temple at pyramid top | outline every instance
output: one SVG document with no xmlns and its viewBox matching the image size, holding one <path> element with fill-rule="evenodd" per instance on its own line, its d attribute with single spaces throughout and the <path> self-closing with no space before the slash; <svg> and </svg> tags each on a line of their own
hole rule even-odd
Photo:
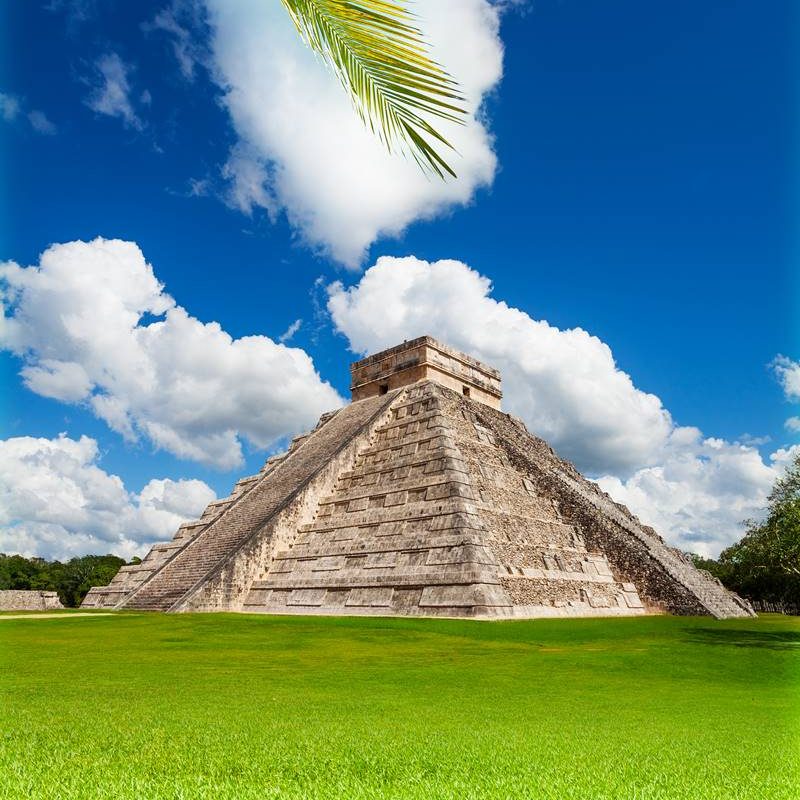
<svg viewBox="0 0 800 800">
<path fill-rule="evenodd" d="M 500 375 L 498 370 L 448 346 L 429 336 L 422 336 L 380 352 L 351 364 L 351 388 L 352 400 L 356 401 L 382 394 L 424 380 L 430 380 L 494 408 L 499 410 L 502 397 Z"/>
</svg>

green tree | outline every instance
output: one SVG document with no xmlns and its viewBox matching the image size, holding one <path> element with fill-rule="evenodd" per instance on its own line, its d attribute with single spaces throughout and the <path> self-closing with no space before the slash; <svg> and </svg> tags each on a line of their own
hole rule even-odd
<svg viewBox="0 0 800 800">
<path fill-rule="evenodd" d="M 41 580 L 41 575 L 46 568 L 47 562 L 39 558 L 33 558 L 29 559 L 19 555 L 10 555 L 0 554 L 0 589 L 31 589 L 42 588 L 38 584 Z"/>
<path fill-rule="evenodd" d="M 709 570 L 737 592 L 751 599 L 780 603 L 800 608 L 800 454 L 798 454 L 782 477 L 778 479 L 769 495 L 765 518 L 761 522 L 747 521 L 745 534 L 739 542 L 723 551 L 715 568 Z"/>
<path fill-rule="evenodd" d="M 45 590 L 57 591 L 63 605 L 74 607 L 79 606 L 91 586 L 108 585 L 126 560 L 113 555 L 96 556 L 92 555 L 73 558 L 64 563 L 57 561 L 49 561 L 39 558 L 26 558 L 22 556 L 0 554 L 0 589 Z"/>
<path fill-rule="evenodd" d="M 57 582 L 57 590 L 65 606 L 79 606 L 91 586 L 99 586 L 106 585 L 111 581 L 126 560 L 112 555 L 98 556 L 90 555 L 72 559 L 61 565 L 60 573 Z"/>
<path fill-rule="evenodd" d="M 728 587 L 730 584 L 730 570 L 728 566 L 723 564 L 719 561 L 710 558 L 706 558 L 695 553 L 687 553 L 697 568 L 705 570 L 721 581 Z"/>
<path fill-rule="evenodd" d="M 438 147 L 454 148 L 429 122 L 431 117 L 462 124 L 465 112 L 457 83 L 430 56 L 421 32 L 413 23 L 413 17 L 400 0 L 281 0 L 306 44 L 319 54 L 333 70 L 348 93 L 361 119 L 384 143 L 390 151 L 398 147 L 409 152 L 423 170 L 432 172 L 443 178 L 446 173 L 455 177 L 455 173 L 438 151 Z"/>
</svg>

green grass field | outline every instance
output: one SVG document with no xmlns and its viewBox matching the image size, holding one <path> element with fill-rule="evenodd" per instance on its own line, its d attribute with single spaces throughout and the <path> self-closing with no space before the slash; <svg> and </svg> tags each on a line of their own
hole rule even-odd
<svg viewBox="0 0 800 800">
<path fill-rule="evenodd" d="M 0 619 L 0 798 L 309 798 L 691 798 L 797 798 L 800 793 L 800 619 L 776 617 L 726 621 L 665 617 L 489 623 L 450 620 L 287 618 L 228 615 L 114 615 L 95 618 L 65 616 L 57 619 Z"/>
</svg>

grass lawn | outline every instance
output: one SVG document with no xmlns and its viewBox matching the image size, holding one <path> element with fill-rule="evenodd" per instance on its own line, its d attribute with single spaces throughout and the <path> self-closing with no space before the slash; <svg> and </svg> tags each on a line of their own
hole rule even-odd
<svg viewBox="0 0 800 800">
<path fill-rule="evenodd" d="M 219 799 L 304 798 L 668 798 L 797 798 L 800 794 L 800 619 L 775 616 L 727 621 L 665 617 L 489 623 L 450 620 L 290 618 L 229 615 L 152 615 L 124 613 L 96 618 L 0 619 L 0 798 L 200 798 Z"/>
</svg>

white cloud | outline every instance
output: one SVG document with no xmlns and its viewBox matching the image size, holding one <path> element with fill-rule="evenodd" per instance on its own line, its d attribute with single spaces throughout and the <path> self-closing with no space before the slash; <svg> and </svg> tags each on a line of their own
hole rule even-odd
<svg viewBox="0 0 800 800">
<path fill-rule="evenodd" d="M 777 451 L 766 464 L 757 449 L 748 445 L 703 437 L 699 430 L 692 428 L 676 428 L 665 447 L 659 465 L 641 469 L 625 481 L 611 475 L 598 479 L 600 486 L 618 501 L 627 505 L 645 522 L 653 526 L 674 545 L 691 552 L 697 552 L 704 556 L 714 556 L 743 536 L 742 521 L 760 516 L 765 506 L 767 493 L 785 466 L 789 451 Z"/>
<path fill-rule="evenodd" d="M 68 25 L 68 30 L 72 31 L 80 25 L 93 17 L 96 10 L 96 0 L 51 0 L 48 4 L 44 6 L 45 10 L 52 12 L 64 12 Z"/>
<path fill-rule="evenodd" d="M 770 488 L 792 451 L 777 451 L 766 464 L 753 446 L 704 437 L 696 428 L 676 426 L 658 396 L 638 390 L 629 376 L 618 367 L 608 345 L 580 328 L 561 330 L 491 297 L 491 281 L 459 261 L 426 262 L 419 259 L 382 257 L 349 289 L 338 282 L 329 287 L 328 309 L 336 328 L 347 337 L 353 350 L 364 355 L 428 333 L 499 368 L 503 377 L 504 409 L 522 417 L 531 431 L 547 440 L 557 452 L 600 481 L 604 488 L 664 534 L 673 544 L 710 555 L 741 537 L 740 520 L 758 515 Z"/>
<path fill-rule="evenodd" d="M 195 79 L 197 64 L 205 64 L 208 60 L 208 54 L 204 45 L 202 35 L 205 25 L 203 6 L 194 0 L 172 0 L 169 4 L 157 13 L 153 19 L 142 26 L 145 32 L 159 31 L 169 37 L 173 53 L 183 77 L 190 82 Z"/>
<path fill-rule="evenodd" d="M 28 388 L 42 396 L 75 403 L 83 399 L 91 393 L 92 387 L 92 381 L 84 368 L 76 362 L 67 362 L 49 359 L 42 360 L 24 367 L 20 372 L 21 377 Z"/>
<path fill-rule="evenodd" d="M 20 111 L 20 104 L 18 99 L 14 96 L 6 93 L 0 92 L 0 117 L 6 121 L 13 121 L 18 115 Z"/>
<path fill-rule="evenodd" d="M 263 449 L 285 436 L 312 427 L 321 413 L 341 405 L 341 399 L 330 385 L 320 379 L 308 354 L 258 334 L 234 339 L 215 322 L 202 323 L 165 293 L 136 243 L 99 239 L 52 246 L 41 255 L 39 266 L 24 268 L 10 261 L 0 266 L 0 283 L 5 314 L 0 317 L 0 345 L 23 359 L 22 379 L 32 391 L 68 403 L 86 403 L 98 417 L 130 441 L 143 437 L 177 456 L 229 469 L 242 463 L 241 438 Z"/>
<path fill-rule="evenodd" d="M 552 443 L 560 453 L 590 472 L 626 472 L 655 461 L 672 428 L 671 418 L 656 396 L 636 389 L 628 375 L 617 368 L 609 346 L 580 328 L 563 331 L 492 298 L 490 280 L 460 262 L 449 260 L 430 263 L 419 259 L 383 257 L 365 273 L 359 283 L 347 290 L 338 282 L 331 287 L 328 307 L 337 328 L 347 336 L 353 349 L 361 354 L 429 333 L 498 367 L 503 373 L 504 408 L 523 417 L 537 433 Z"/>
<path fill-rule="evenodd" d="M 252 214 L 255 209 L 260 207 L 267 212 L 271 220 L 275 221 L 279 208 L 279 202 L 274 196 L 268 168 L 256 154 L 253 149 L 240 144 L 231 149 L 228 159 L 221 171 L 227 185 L 224 198 L 227 205 L 248 215 Z"/>
<path fill-rule="evenodd" d="M 121 119 L 126 126 L 138 130 L 143 130 L 144 123 L 135 110 L 131 97 L 132 87 L 129 80 L 131 67 L 125 63 L 117 53 L 112 52 L 103 55 L 95 61 L 96 75 L 92 90 L 85 100 L 86 105 L 97 113 Z"/>
<path fill-rule="evenodd" d="M 278 337 L 280 342 L 284 343 L 292 339 L 301 328 L 303 320 L 298 318 L 290 324 L 286 331 Z"/>
<path fill-rule="evenodd" d="M 205 196 L 209 193 L 211 186 L 210 179 L 203 179 L 189 178 L 188 185 L 187 195 L 191 197 L 201 197 Z"/>
<path fill-rule="evenodd" d="M 57 131 L 56 127 L 47 117 L 42 111 L 34 109 L 28 113 L 27 118 L 32 128 L 38 133 L 45 135 L 54 135 Z"/>
<path fill-rule="evenodd" d="M 800 363 L 782 355 L 779 355 L 771 362 L 770 366 L 774 372 L 783 391 L 785 398 L 790 402 L 800 402 Z M 792 433 L 800 433 L 800 416 L 791 416 L 784 423 L 785 429 Z"/>
<path fill-rule="evenodd" d="M 231 185 L 228 202 L 246 212 L 263 206 L 271 215 L 282 209 L 305 240 L 349 266 L 358 266 L 367 247 L 381 235 L 398 235 L 414 220 L 429 219 L 470 202 L 477 189 L 491 184 L 497 167 L 492 138 L 480 109 L 483 100 L 499 83 L 502 72 L 502 44 L 499 37 L 499 11 L 487 0 L 419 0 L 414 7 L 422 29 L 431 43 L 434 57 L 458 79 L 465 97 L 470 120 L 464 126 L 437 123 L 459 152 L 450 156 L 459 179 L 445 182 L 425 176 L 412 160 L 399 154 L 389 155 L 375 136 L 365 129 L 336 78 L 302 42 L 279 2 L 206 0 L 212 34 L 213 70 L 239 139 L 224 172 Z"/>
<path fill-rule="evenodd" d="M 773 361 L 771 365 L 784 392 L 786 399 L 792 401 L 800 401 L 800 363 L 782 355 L 778 355 Z"/>
<path fill-rule="evenodd" d="M 97 464 L 99 452 L 96 440 L 83 436 L 77 441 L 63 434 L 55 439 L 20 437 L 0 441 L 0 552 L 61 559 L 88 553 L 102 554 L 109 552 L 128 558 L 144 554 L 152 542 L 169 538 L 183 520 L 197 517 L 216 496 L 204 482 L 197 480 L 152 480 L 137 494 L 128 491 L 119 477 L 106 472 Z"/>
</svg>

